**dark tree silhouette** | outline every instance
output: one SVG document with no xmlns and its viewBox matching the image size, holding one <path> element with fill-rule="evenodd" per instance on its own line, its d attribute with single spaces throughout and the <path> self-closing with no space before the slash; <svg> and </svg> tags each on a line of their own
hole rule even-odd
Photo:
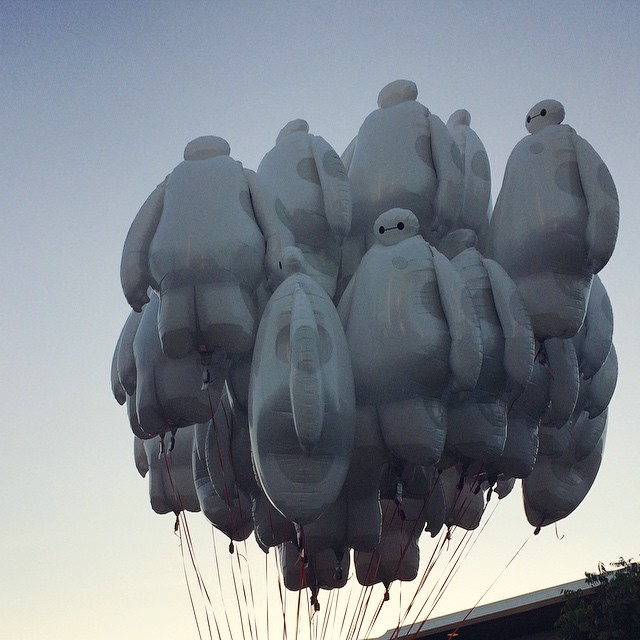
<svg viewBox="0 0 640 640">
<path fill-rule="evenodd" d="M 587 584 L 596 587 L 594 594 L 586 594 L 581 590 L 566 592 L 567 600 L 556 626 L 566 640 L 629 640 L 640 639 L 640 564 L 621 558 L 617 562 L 611 563 L 612 570 L 607 570 L 603 563 L 599 563 L 597 573 L 585 573 Z"/>
</svg>

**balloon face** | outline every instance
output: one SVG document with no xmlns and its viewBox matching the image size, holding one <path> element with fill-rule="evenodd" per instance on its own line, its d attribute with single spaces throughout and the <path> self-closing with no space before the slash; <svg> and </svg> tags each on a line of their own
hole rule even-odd
<svg viewBox="0 0 640 640">
<path fill-rule="evenodd" d="M 533 106 L 526 117 L 526 126 L 528 133 L 534 133 L 547 126 L 560 124 L 564 120 L 565 112 L 564 107 L 559 101 L 547 99 L 540 102 Z"/>
<path fill-rule="evenodd" d="M 413 213 L 406 209 L 392 209 L 380 215 L 374 223 L 373 230 L 374 236 L 378 242 L 384 246 L 390 246 L 398 243 L 419 233 L 419 224 L 417 219 Z"/>
</svg>

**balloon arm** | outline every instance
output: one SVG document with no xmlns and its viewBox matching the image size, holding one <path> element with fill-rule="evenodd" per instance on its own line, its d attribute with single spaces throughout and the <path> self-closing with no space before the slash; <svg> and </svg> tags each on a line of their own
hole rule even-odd
<svg viewBox="0 0 640 640">
<path fill-rule="evenodd" d="M 573 137 L 580 178 L 588 209 L 588 218 L 586 238 L 589 249 L 589 257 L 594 273 L 598 273 L 607 263 L 614 249 L 618 231 L 619 217 L 619 203 L 615 184 L 607 167 L 599 155 L 587 141 L 574 133 Z"/>
<path fill-rule="evenodd" d="M 449 363 L 457 388 L 461 390 L 472 390 L 477 383 L 482 363 L 482 346 L 479 321 L 475 312 L 470 294 L 460 275 L 450 261 L 436 250 L 431 247 L 441 303 L 448 324 L 451 337 L 451 345 Z"/>
<path fill-rule="evenodd" d="M 266 245 L 266 253 L 265 262 L 270 285 L 274 288 L 284 279 L 280 266 L 280 258 L 285 247 L 294 245 L 294 236 L 279 217 L 277 207 L 280 206 L 284 207 L 269 187 L 254 171 L 244 168 L 244 174 L 248 182 L 256 220 L 265 239 Z"/>
<path fill-rule="evenodd" d="M 142 318 L 142 313 L 132 311 L 129 315 L 122 330 L 116 349 L 116 362 L 117 374 L 120 385 L 127 395 L 132 395 L 136 392 L 137 375 L 137 371 L 133 347 L 134 339 Z"/>
<path fill-rule="evenodd" d="M 119 405 L 124 405 L 126 401 L 126 393 L 118 377 L 117 362 L 118 354 L 122 338 L 122 333 L 121 333 L 115 347 L 112 359 L 110 377 L 112 392 Z"/>
<path fill-rule="evenodd" d="M 331 230 L 339 245 L 350 230 L 352 214 L 352 201 L 349 181 L 344 164 L 333 148 L 321 136 L 312 136 L 311 141 L 312 150 L 318 173 L 323 194 L 325 214 Z"/>
<path fill-rule="evenodd" d="M 125 241 L 123 249 L 120 269 L 121 283 L 126 299 L 133 309 L 139 312 L 149 300 L 147 293 L 148 287 L 152 285 L 152 280 L 149 270 L 149 251 L 152 240 L 162 215 L 165 187 L 167 180 L 166 178 L 149 196 L 138 212 L 131 226 Z"/>
<path fill-rule="evenodd" d="M 522 297 L 513 281 L 498 263 L 490 259 L 483 259 L 483 263 L 487 272 L 491 286 L 496 311 L 504 334 L 505 345 L 503 365 L 509 379 L 519 387 L 524 386 L 532 374 L 535 352 L 535 341 L 532 325 Z"/>
<path fill-rule="evenodd" d="M 544 341 L 544 346 L 549 365 L 550 383 L 549 392 L 551 401 L 550 410 L 546 419 L 558 427 L 562 426 L 571 416 L 577 403 L 579 390 L 579 371 L 576 352 L 573 341 L 559 338 L 551 338 Z"/>
<path fill-rule="evenodd" d="M 449 130 L 438 116 L 430 114 L 428 120 L 431 136 L 431 152 L 438 184 L 434 209 L 435 218 L 434 223 L 437 229 L 441 229 L 441 234 L 454 229 L 461 218 L 463 201 L 463 159 L 457 146 Z"/>
<path fill-rule="evenodd" d="M 134 437 L 134 460 L 136 468 L 141 476 L 144 478 L 147 474 L 149 470 L 149 465 L 147 456 L 144 447 L 143 440 L 135 436 Z"/>
<path fill-rule="evenodd" d="M 291 405 L 295 430 L 301 448 L 306 455 L 311 455 L 321 437 L 323 424 L 325 401 L 320 358 L 318 329 L 312 308 L 308 298 L 302 287 L 298 285 L 294 292 L 290 329 L 291 364 L 289 385 Z"/>
</svg>

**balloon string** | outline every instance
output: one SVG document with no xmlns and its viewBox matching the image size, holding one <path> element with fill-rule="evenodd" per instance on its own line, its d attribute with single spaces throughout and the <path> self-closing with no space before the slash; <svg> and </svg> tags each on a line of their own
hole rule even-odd
<svg viewBox="0 0 640 640">
<path fill-rule="evenodd" d="M 249 585 L 249 596 L 248 595 L 245 575 L 242 570 L 241 559 L 241 555 L 238 553 L 235 554 L 239 574 L 247 620 L 247 625 L 249 629 L 250 637 L 254 639 L 254 628 L 257 635 L 257 621 L 255 615 L 255 602 L 253 598 L 253 589 L 251 576 L 251 572 L 247 571 L 249 575 L 248 579 Z M 253 610 L 254 623 L 252 627 L 251 622 L 251 614 Z M 245 543 L 245 555 L 243 558 L 247 564 L 246 555 L 246 541 Z M 249 600 L 250 595 L 251 599 L 251 607 Z"/>
<path fill-rule="evenodd" d="M 218 578 L 218 582 L 220 594 L 221 596 L 222 606 L 227 624 L 229 634 L 230 639 L 233 635 L 227 611 L 224 594 L 225 590 L 222 585 L 221 574 L 219 562 L 219 559 L 216 542 L 216 530 L 213 526 L 211 527 L 215 564 L 216 571 Z"/>
<path fill-rule="evenodd" d="M 207 386 L 207 394 L 211 417 L 211 421 L 215 438 L 218 458 L 223 478 L 224 500 L 229 510 L 229 523 L 231 531 L 231 541 L 229 546 L 230 552 L 233 552 L 233 541 L 236 537 L 236 533 L 238 528 L 229 489 L 229 483 L 226 473 L 225 475 L 224 461 L 219 437 L 217 424 L 215 418 L 215 412 L 209 388 Z M 228 431 L 231 440 L 232 422 L 221 399 L 219 405 L 223 410 Z M 241 500 L 238 500 L 239 514 L 241 521 L 243 521 Z"/>
<path fill-rule="evenodd" d="M 287 640 L 286 610 L 286 602 L 285 597 L 283 593 L 283 586 L 282 582 L 283 580 L 281 572 L 278 567 L 276 562 L 276 571 L 278 587 L 279 595 L 282 609 L 283 623 L 283 640 Z"/>
<path fill-rule="evenodd" d="M 498 506 L 499 502 L 497 502 L 480 529 L 474 534 L 470 531 L 465 531 L 462 539 L 456 548 L 451 558 L 454 559 L 452 567 L 441 583 L 437 592 L 435 591 L 437 586 L 438 580 L 434 585 L 425 600 L 414 620 L 412 626 L 417 623 L 417 621 L 426 607 L 429 600 L 435 593 L 435 596 L 432 605 L 415 632 L 414 638 L 417 636 L 450 585 L 454 577 L 457 573 L 462 563 L 462 560 L 466 558 L 471 550 L 490 521 Z M 486 503 L 483 510 L 483 516 L 486 511 L 488 505 Z"/>
<path fill-rule="evenodd" d="M 399 633 L 400 627 L 406 619 L 417 599 L 418 595 L 424 586 L 426 581 L 443 551 L 447 542 L 447 538 L 445 533 L 442 533 L 441 539 L 435 547 L 427 564 L 412 598 L 410 601 L 404 614 L 394 633 L 395 636 Z"/>
<path fill-rule="evenodd" d="M 169 457 L 170 457 L 163 445 L 162 454 L 164 463 L 172 492 L 179 506 L 179 510 L 176 514 L 176 530 L 179 536 L 181 553 L 183 560 L 183 566 L 186 578 L 186 567 L 184 559 L 184 551 L 182 533 L 184 528 L 184 536 L 189 554 L 192 567 L 194 571 L 199 589 L 204 602 L 204 610 L 210 639 L 212 636 L 211 624 L 209 614 L 209 607 L 214 618 L 214 622 L 218 630 L 218 635 L 220 636 L 217 620 L 215 616 L 210 598 L 196 560 L 192 540 L 188 526 L 188 522 L 185 515 L 185 509 L 182 497 L 178 490 L 174 479 Z M 193 607 L 196 618 L 196 625 L 200 634 L 199 625 L 195 611 L 195 607 Z M 187 579 L 187 587 L 191 599 L 191 589 Z M 209 605 L 207 608 L 207 601 Z"/>
<path fill-rule="evenodd" d="M 354 591 L 353 583 L 351 583 L 347 600 L 346 604 L 344 608 L 344 612 L 340 629 L 342 630 L 346 628 L 347 615 L 349 611 L 349 604 Z M 355 551 L 354 553 L 354 565 L 355 563 Z M 335 628 L 335 622 L 334 624 L 334 630 Z M 355 568 L 354 571 L 355 574 Z"/>
<path fill-rule="evenodd" d="M 503 568 L 493 581 L 482 594 L 460 622 L 459 622 L 457 626 L 449 637 L 454 637 L 459 634 L 457 633 L 471 614 L 477 607 L 482 600 L 505 572 L 507 569 L 513 562 L 523 549 L 532 536 L 533 535 L 529 535 L 516 552 Z"/>
</svg>

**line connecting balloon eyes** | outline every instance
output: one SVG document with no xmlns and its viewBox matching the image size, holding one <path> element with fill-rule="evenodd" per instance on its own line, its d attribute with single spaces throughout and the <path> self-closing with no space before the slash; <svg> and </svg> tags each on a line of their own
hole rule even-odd
<svg viewBox="0 0 640 640">
<path fill-rule="evenodd" d="M 385 231 L 396 229 L 401 230 L 403 230 L 405 226 L 403 222 L 399 222 L 396 226 L 385 228 L 384 226 L 380 226 L 379 229 L 379 233 L 384 235 Z"/>
<path fill-rule="evenodd" d="M 531 122 L 532 118 L 539 117 L 537 116 L 541 116 L 543 117 L 547 115 L 547 111 L 546 109 L 542 109 L 540 113 L 534 116 L 527 116 L 526 123 L 527 121 L 527 124 Z"/>
</svg>

